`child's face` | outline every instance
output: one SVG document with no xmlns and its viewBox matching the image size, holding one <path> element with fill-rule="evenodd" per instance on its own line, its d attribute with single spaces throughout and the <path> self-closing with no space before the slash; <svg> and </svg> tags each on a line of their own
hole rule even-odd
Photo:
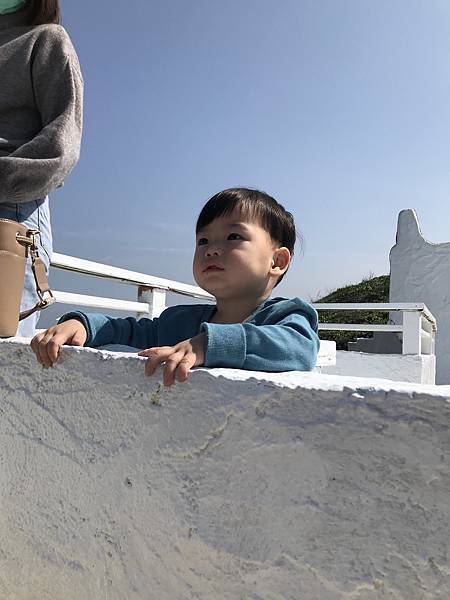
<svg viewBox="0 0 450 600">
<path fill-rule="evenodd" d="M 195 279 L 198 285 L 216 297 L 227 298 L 249 296 L 253 295 L 257 297 L 267 291 L 268 286 L 276 280 L 269 274 L 273 264 L 276 247 L 269 234 L 258 223 L 245 221 L 239 213 L 233 213 L 216 219 L 198 233 L 196 237 L 196 247 L 193 263 L 193 271 Z"/>
</svg>

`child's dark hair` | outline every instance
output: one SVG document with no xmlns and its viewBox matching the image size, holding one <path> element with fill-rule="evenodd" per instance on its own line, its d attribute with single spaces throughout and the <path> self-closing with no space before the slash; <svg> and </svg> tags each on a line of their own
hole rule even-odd
<svg viewBox="0 0 450 600">
<path fill-rule="evenodd" d="M 292 214 L 284 209 L 273 197 L 262 191 L 246 188 L 230 188 L 216 194 L 209 199 L 201 211 L 196 224 L 196 233 L 208 225 L 217 218 L 228 215 L 236 209 L 245 220 L 255 221 L 268 232 L 273 242 L 289 249 L 290 253 L 294 255 L 294 248 L 297 237 L 296 228 Z M 284 273 L 278 280 L 276 286 L 282 280 Z"/>
<path fill-rule="evenodd" d="M 59 24 L 61 13 L 59 0 L 28 0 L 27 5 L 30 9 L 30 25 L 53 24 Z"/>
</svg>

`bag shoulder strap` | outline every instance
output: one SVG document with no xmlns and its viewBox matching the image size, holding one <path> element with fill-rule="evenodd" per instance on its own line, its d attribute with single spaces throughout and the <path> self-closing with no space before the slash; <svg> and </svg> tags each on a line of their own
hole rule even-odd
<svg viewBox="0 0 450 600">
<path fill-rule="evenodd" d="M 28 229 L 26 236 L 17 236 L 17 241 L 18 241 L 28 246 L 32 262 L 32 271 L 34 276 L 37 294 L 39 299 L 36 305 L 30 309 L 20 313 L 19 322 L 37 311 L 43 310 L 55 302 L 55 298 L 50 290 L 44 264 L 39 255 L 36 237 L 41 233 L 37 230 Z M 45 298 L 45 294 L 49 294 L 47 298 Z"/>
</svg>

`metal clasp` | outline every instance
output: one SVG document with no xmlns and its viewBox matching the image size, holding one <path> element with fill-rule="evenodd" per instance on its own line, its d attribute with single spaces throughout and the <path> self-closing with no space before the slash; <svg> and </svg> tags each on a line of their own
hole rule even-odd
<svg viewBox="0 0 450 600">
<path fill-rule="evenodd" d="M 33 229 L 29 229 L 26 236 L 23 236 L 18 233 L 16 234 L 16 238 L 17 242 L 24 244 L 29 247 L 30 256 L 34 257 L 38 256 L 38 243 L 36 239 L 39 234 L 40 236 L 40 231 Z"/>
</svg>

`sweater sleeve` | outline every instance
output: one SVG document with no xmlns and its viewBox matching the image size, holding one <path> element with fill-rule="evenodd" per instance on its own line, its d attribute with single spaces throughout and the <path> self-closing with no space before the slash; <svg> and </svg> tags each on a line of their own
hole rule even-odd
<svg viewBox="0 0 450 600">
<path fill-rule="evenodd" d="M 42 128 L 33 139 L 21 146 L 8 156 L 0 157 L 0 202 L 10 202 L 21 203 L 44 197 L 49 193 L 60 187 L 79 159 L 82 130 L 83 92 L 83 81 L 76 53 L 66 32 L 62 27 L 53 25 L 43 28 L 35 44 L 31 60 L 31 80 L 35 102 L 41 118 Z"/>
<path fill-rule="evenodd" d="M 138 320 L 132 317 L 126 318 L 114 318 L 101 314 L 89 313 L 85 313 L 81 311 L 68 312 L 60 318 L 58 323 L 62 323 L 71 319 L 78 319 L 84 326 L 87 333 L 87 339 L 84 346 L 91 347 L 97 347 L 109 344 L 119 344 L 141 349 L 145 349 L 157 346 L 157 328 L 158 318 L 150 319 L 145 318 Z"/>
<path fill-rule="evenodd" d="M 205 367 L 223 367 L 272 372 L 279 372 L 295 370 L 304 371 L 312 370 L 315 366 L 320 343 L 316 332 L 306 315 L 295 313 L 286 316 L 277 323 L 269 325 L 258 325 L 251 323 L 223 325 L 224 324 L 202 323 L 201 330 L 206 333 L 207 339 L 205 353 Z"/>
</svg>

